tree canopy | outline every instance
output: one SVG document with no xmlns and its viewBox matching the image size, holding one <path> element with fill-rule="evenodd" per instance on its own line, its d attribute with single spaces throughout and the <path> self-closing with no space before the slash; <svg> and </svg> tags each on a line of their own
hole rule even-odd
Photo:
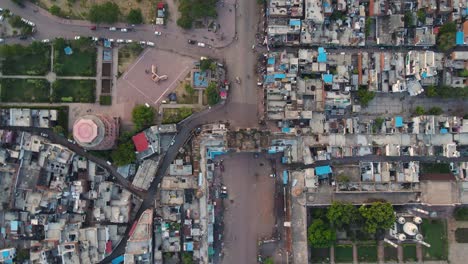
<svg viewBox="0 0 468 264">
<path fill-rule="evenodd" d="M 330 221 L 336 228 L 340 229 L 345 225 L 349 225 L 357 221 L 359 217 L 359 213 L 357 208 L 353 205 L 349 203 L 333 202 L 331 206 L 329 208 L 327 213 L 327 217 Z"/>
<path fill-rule="evenodd" d="M 439 32 L 437 38 L 437 47 L 442 51 L 447 51 L 455 47 L 456 33 L 457 28 L 455 22 L 448 22 L 446 23 L 440 27 Z"/>
<path fill-rule="evenodd" d="M 111 154 L 111 157 L 113 161 L 116 166 L 121 166 L 126 165 L 135 161 L 136 157 L 134 146 L 132 142 L 133 141 L 125 141 L 127 142 L 120 143 L 117 148 L 117 149 L 113 150 Z"/>
<path fill-rule="evenodd" d="M 208 86 L 205 91 L 208 99 L 208 104 L 211 106 L 216 104 L 220 101 L 220 97 L 216 82 L 211 82 Z"/>
<path fill-rule="evenodd" d="M 391 227 L 394 223 L 395 219 L 394 212 L 393 208 L 391 204 L 386 202 L 375 202 L 369 205 L 363 205 L 359 208 L 359 212 L 364 219 L 365 223 L 364 228 L 367 233 L 374 234 L 379 229 L 387 229 Z"/>
<path fill-rule="evenodd" d="M 139 24 L 143 23 L 143 16 L 141 10 L 141 9 L 137 8 L 139 9 L 131 9 L 128 15 L 127 16 L 127 21 L 132 24 Z"/>
<path fill-rule="evenodd" d="M 417 106 L 414 111 L 414 115 L 419 116 L 423 115 L 425 114 L 425 110 L 423 106 Z"/>
<path fill-rule="evenodd" d="M 369 103 L 369 102 L 373 100 L 375 96 L 375 92 L 371 91 L 369 91 L 366 87 L 362 86 L 360 86 L 357 93 L 358 99 L 360 103 L 363 107 L 367 107 Z"/>
<path fill-rule="evenodd" d="M 135 126 L 136 130 L 140 130 L 147 126 L 151 125 L 153 123 L 155 115 L 154 110 L 152 107 L 147 107 L 144 105 L 136 105 L 132 111 L 132 119 Z"/>
<path fill-rule="evenodd" d="M 117 22 L 119 17 L 120 11 L 118 5 L 112 2 L 109 1 L 102 4 L 93 4 L 90 9 L 88 15 L 88 19 L 93 22 L 98 23 L 113 23 Z"/>
<path fill-rule="evenodd" d="M 207 17 L 211 17 L 213 18 L 217 16 L 216 5 L 217 0 L 180 0 L 178 9 L 180 13 L 180 16 L 176 24 L 185 29 L 191 28 L 194 20 Z"/>
<path fill-rule="evenodd" d="M 335 231 L 328 226 L 322 219 L 315 219 L 308 228 L 307 233 L 308 240 L 311 246 L 317 248 L 326 248 L 331 246 L 336 240 L 336 236 Z"/>
</svg>

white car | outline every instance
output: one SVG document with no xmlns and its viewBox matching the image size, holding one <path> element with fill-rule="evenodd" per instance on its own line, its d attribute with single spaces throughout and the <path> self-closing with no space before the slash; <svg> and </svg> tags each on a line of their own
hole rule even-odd
<svg viewBox="0 0 468 264">
<path fill-rule="evenodd" d="M 149 46 L 153 47 L 156 45 L 152 42 L 148 41 L 145 43 Z"/>
<path fill-rule="evenodd" d="M 75 36 L 74 39 L 76 40 L 78 40 L 82 37 L 78 36 Z"/>
<path fill-rule="evenodd" d="M 109 30 L 112 31 L 116 31 L 116 27 L 110 27 Z"/>
<path fill-rule="evenodd" d="M 44 43 L 48 43 L 51 41 L 48 39 L 44 39 L 40 42 Z"/>
<path fill-rule="evenodd" d="M 93 42 L 94 41 L 98 41 L 98 37 L 92 37 Z"/>
<path fill-rule="evenodd" d="M 197 46 L 201 47 L 205 47 L 206 45 L 206 44 L 202 42 L 198 42 L 197 45 Z"/>
<path fill-rule="evenodd" d="M 119 43 L 124 43 L 124 40 L 122 39 L 117 39 L 116 42 Z"/>
<path fill-rule="evenodd" d="M 124 42 L 128 43 L 132 43 L 134 41 L 129 39 L 128 39 Z"/>
<path fill-rule="evenodd" d="M 4 41 L 4 39 L 2 38 L 0 38 L 0 43 L 3 43 Z"/>
<path fill-rule="evenodd" d="M 121 31 L 122 32 L 126 32 L 129 31 L 125 28 L 122 28 Z"/>
<path fill-rule="evenodd" d="M 139 44 L 142 45 L 146 45 L 146 42 L 144 41 L 140 41 Z"/>
<path fill-rule="evenodd" d="M 163 34 L 162 33 L 158 31 L 155 31 L 154 34 L 159 36 Z"/>
<path fill-rule="evenodd" d="M 109 42 L 114 42 L 114 39 L 109 39 Z"/>
</svg>

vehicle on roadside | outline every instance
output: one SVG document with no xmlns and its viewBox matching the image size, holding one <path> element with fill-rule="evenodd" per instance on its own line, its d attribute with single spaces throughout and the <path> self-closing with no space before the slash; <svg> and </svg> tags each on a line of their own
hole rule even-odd
<svg viewBox="0 0 468 264">
<path fill-rule="evenodd" d="M 202 42 L 198 42 L 197 45 L 197 46 L 201 47 L 205 47 L 206 45 L 206 44 Z"/>
<path fill-rule="evenodd" d="M 99 40 L 98 37 L 92 37 L 93 42 L 94 41 L 98 41 Z"/>
<path fill-rule="evenodd" d="M 76 40 L 78 40 L 82 37 L 78 36 L 75 36 L 74 39 Z"/>
<path fill-rule="evenodd" d="M 237 84 L 241 84 L 241 80 L 240 77 L 237 76 L 236 78 L 236 82 Z"/>
<path fill-rule="evenodd" d="M 3 43 L 4 41 L 4 39 L 2 38 L 0 38 L 0 43 Z"/>
<path fill-rule="evenodd" d="M 128 43 L 132 43 L 134 41 L 129 39 L 128 39 L 124 42 Z"/>
<path fill-rule="evenodd" d="M 197 43 L 195 40 L 193 40 L 189 39 L 188 42 L 189 44 L 193 45 Z"/>
<path fill-rule="evenodd" d="M 112 166 L 112 163 L 110 161 L 106 161 L 107 165 Z"/>
<path fill-rule="evenodd" d="M 44 43 L 48 43 L 51 41 L 48 39 L 44 39 L 40 42 Z"/>
<path fill-rule="evenodd" d="M 117 30 L 116 27 L 110 27 L 109 30 L 112 31 L 116 31 Z"/>
<path fill-rule="evenodd" d="M 89 28 L 92 30 L 96 30 L 97 29 L 96 25 L 92 26 Z"/>
<path fill-rule="evenodd" d="M 158 31 L 155 31 L 154 34 L 158 36 L 162 35 L 162 33 Z"/>
<path fill-rule="evenodd" d="M 269 177 L 274 178 L 276 177 L 276 174 L 275 173 L 271 173 L 269 176 Z"/>
<path fill-rule="evenodd" d="M 112 39 L 109 39 L 109 42 L 114 42 L 116 40 Z"/>
<path fill-rule="evenodd" d="M 123 28 L 119 31 L 123 32 L 127 32 L 129 31 L 125 28 Z"/>
<path fill-rule="evenodd" d="M 139 44 L 142 45 L 146 45 L 146 42 L 144 41 L 139 41 Z"/>
<path fill-rule="evenodd" d="M 117 39 L 116 42 L 119 43 L 124 43 L 124 40 L 122 39 Z"/>
<path fill-rule="evenodd" d="M 48 134 L 44 133 L 40 133 L 40 137 L 41 136 L 45 138 L 48 138 Z"/>
<path fill-rule="evenodd" d="M 156 45 L 152 42 L 148 41 L 145 43 L 149 46 L 153 47 Z"/>
<path fill-rule="evenodd" d="M 175 141 L 175 139 L 172 139 L 171 143 L 170 144 L 171 146 L 174 145 Z"/>
</svg>

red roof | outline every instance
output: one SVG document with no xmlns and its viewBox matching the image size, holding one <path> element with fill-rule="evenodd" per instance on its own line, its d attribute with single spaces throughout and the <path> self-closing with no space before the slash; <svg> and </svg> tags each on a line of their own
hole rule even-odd
<svg viewBox="0 0 468 264">
<path fill-rule="evenodd" d="M 157 9 L 163 9 L 164 7 L 164 3 L 163 2 L 159 2 L 157 5 Z"/>
<path fill-rule="evenodd" d="M 112 251 L 112 241 L 110 240 L 106 242 L 106 247 L 105 252 L 107 253 L 111 253 Z"/>
<path fill-rule="evenodd" d="M 434 27 L 433 30 L 433 34 L 437 35 L 439 33 L 440 27 Z"/>
<path fill-rule="evenodd" d="M 132 139 L 136 148 L 137 151 L 139 152 L 146 151 L 144 150 L 148 149 L 148 141 L 144 132 L 142 132 L 132 137 Z"/>
</svg>

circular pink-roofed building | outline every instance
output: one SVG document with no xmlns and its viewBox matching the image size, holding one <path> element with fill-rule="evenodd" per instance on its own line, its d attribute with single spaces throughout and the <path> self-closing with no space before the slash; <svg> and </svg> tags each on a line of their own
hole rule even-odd
<svg viewBox="0 0 468 264">
<path fill-rule="evenodd" d="M 118 132 L 119 128 L 117 119 L 104 115 L 88 115 L 81 117 L 74 123 L 73 130 L 73 136 L 76 142 L 81 146 L 87 149 L 92 150 L 105 150 L 113 148 L 118 137 Z"/>
</svg>

